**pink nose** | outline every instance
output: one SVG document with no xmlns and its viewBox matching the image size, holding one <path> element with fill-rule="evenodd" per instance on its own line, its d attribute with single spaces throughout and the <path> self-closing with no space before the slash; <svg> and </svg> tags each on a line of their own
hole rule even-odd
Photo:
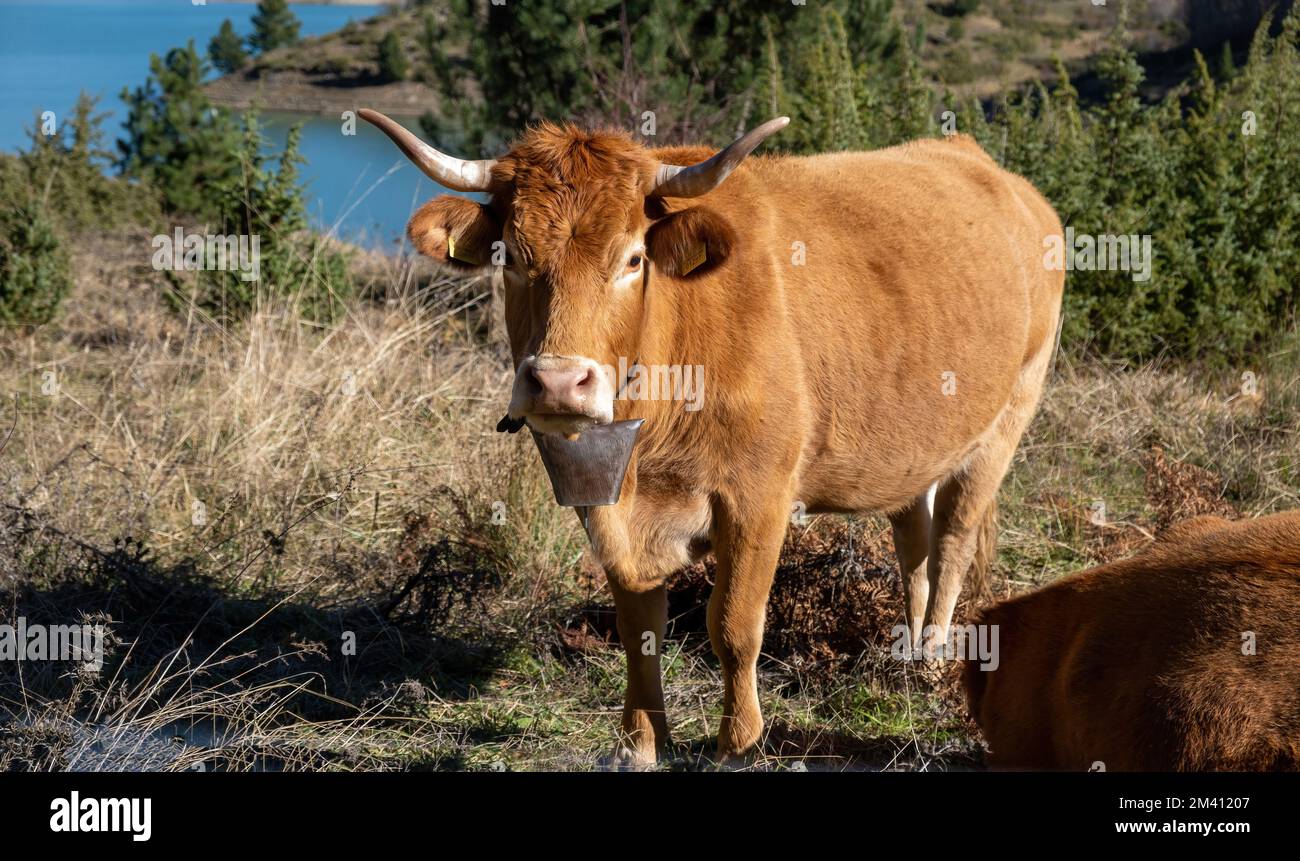
<svg viewBox="0 0 1300 861">
<path fill-rule="evenodd" d="M 590 367 L 580 366 L 573 368 L 530 369 L 530 380 L 533 397 L 533 412 L 555 414 L 583 414 L 586 408 L 588 396 L 595 391 L 597 382 L 595 374 Z"/>
</svg>

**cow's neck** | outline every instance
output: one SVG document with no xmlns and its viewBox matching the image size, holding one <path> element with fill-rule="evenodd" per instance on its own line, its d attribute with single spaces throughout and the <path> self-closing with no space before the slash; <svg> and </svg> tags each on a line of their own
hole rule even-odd
<svg viewBox="0 0 1300 861">
<path fill-rule="evenodd" d="M 684 419 L 689 419 L 684 402 L 661 399 L 659 391 L 650 391 L 651 397 L 646 397 L 646 381 L 656 382 L 672 368 L 703 364 L 703 357 L 690 356 L 689 334 L 685 326 L 683 294 L 675 290 L 681 285 L 664 279 L 658 283 L 652 283 L 647 297 L 635 356 L 629 357 L 628 375 L 622 386 L 622 396 L 615 404 L 615 417 L 620 420 L 641 418 L 645 420 L 637 447 L 637 451 L 653 455 L 660 447 L 682 441 Z"/>
</svg>

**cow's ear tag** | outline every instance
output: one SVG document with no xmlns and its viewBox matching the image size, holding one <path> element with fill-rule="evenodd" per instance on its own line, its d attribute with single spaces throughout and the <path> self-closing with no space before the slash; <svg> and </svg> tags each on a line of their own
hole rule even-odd
<svg viewBox="0 0 1300 861">
<path fill-rule="evenodd" d="M 469 256 L 463 246 L 458 254 L 454 235 L 449 233 L 447 243 L 449 257 L 468 263 L 477 265 L 478 261 Z"/>
<path fill-rule="evenodd" d="M 680 275 L 685 275 L 702 265 L 707 259 L 708 254 L 707 249 L 707 243 L 698 241 L 682 262 Z"/>
</svg>

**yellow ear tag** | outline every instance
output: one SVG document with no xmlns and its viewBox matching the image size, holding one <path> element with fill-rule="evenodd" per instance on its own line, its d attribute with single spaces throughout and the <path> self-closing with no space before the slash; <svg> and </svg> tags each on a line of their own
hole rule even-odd
<svg viewBox="0 0 1300 861">
<path fill-rule="evenodd" d="M 686 275 L 704 263 L 707 259 L 707 247 L 706 243 L 698 242 L 687 258 L 683 260 L 680 275 Z"/>
<path fill-rule="evenodd" d="M 462 254 L 457 253 L 455 237 L 449 233 L 448 238 L 448 253 L 449 257 L 471 264 L 476 264 L 477 261 L 468 257 L 462 250 Z"/>
</svg>

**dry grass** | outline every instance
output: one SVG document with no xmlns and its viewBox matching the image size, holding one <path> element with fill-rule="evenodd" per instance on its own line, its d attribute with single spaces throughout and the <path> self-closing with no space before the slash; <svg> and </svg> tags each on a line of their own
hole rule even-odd
<svg viewBox="0 0 1300 861">
<path fill-rule="evenodd" d="M 1062 359 L 1039 414 L 1021 446 L 1002 493 L 1002 506 L 1008 512 L 1000 538 L 1003 566 L 1010 578 L 1031 585 L 1083 566 L 1107 561 L 1139 546 L 1172 521 L 1201 513 L 1253 516 L 1300 506 L 1300 467 L 1296 455 L 1300 438 L 1300 348 L 1293 339 L 1251 367 L 1210 370 L 1151 364 L 1139 367 Z M 1244 375 L 1255 382 L 1254 394 L 1243 393 Z"/>
<path fill-rule="evenodd" d="M 0 427 L 0 575 L 7 615 L 64 624 L 90 614 L 108 624 L 115 641 L 107 668 L 96 676 L 51 663 L 0 666 L 0 768 L 591 768 L 611 743 L 621 700 L 622 661 L 599 571 L 592 571 L 575 517 L 555 505 L 527 436 L 492 432 L 508 391 L 509 363 L 493 339 L 484 282 L 431 281 L 405 264 L 374 263 L 382 295 L 325 332 L 299 324 L 290 309 L 266 308 L 240 329 L 225 331 L 165 311 L 140 241 L 107 242 L 79 261 L 80 281 L 58 325 L 0 336 L 0 390 L 10 395 Z M 1261 359 L 1258 367 L 1205 372 L 1156 365 L 1134 368 L 1064 361 L 1004 488 L 1000 565 L 1004 591 L 1025 588 L 1086 565 L 1128 553 L 1173 519 L 1207 510 L 1251 515 L 1298 506 L 1300 379 L 1294 350 Z M 980 749 L 951 677 L 930 688 L 888 657 L 891 626 L 900 620 L 897 575 L 882 521 L 823 518 L 790 535 L 772 602 L 762 675 L 770 731 L 755 768 L 978 768 Z M 667 677 L 677 755 L 668 767 L 706 767 L 707 741 L 717 725 L 721 683 L 705 637 L 702 610 L 712 572 L 702 564 L 675 582 Z M 1258 394 L 1241 394 L 1244 371 L 1256 375 Z"/>
</svg>

